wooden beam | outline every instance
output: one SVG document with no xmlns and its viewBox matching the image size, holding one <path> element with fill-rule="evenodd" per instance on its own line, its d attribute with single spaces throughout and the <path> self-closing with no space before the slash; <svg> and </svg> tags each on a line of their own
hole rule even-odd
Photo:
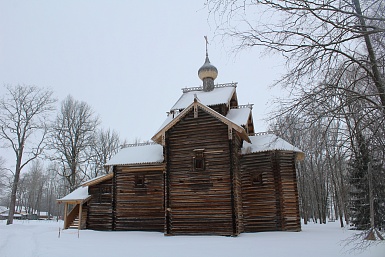
<svg viewBox="0 0 385 257">
<path fill-rule="evenodd" d="M 58 201 L 59 204 L 64 203 L 72 204 L 76 205 L 77 204 L 81 204 L 86 202 L 89 201 L 92 196 L 90 196 L 85 199 L 76 199 L 66 200 L 62 200 Z"/>
<path fill-rule="evenodd" d="M 81 202 L 79 205 L 79 214 L 78 215 L 79 219 L 78 226 L 78 230 L 82 229 L 81 228 L 82 216 L 82 208 L 83 204 Z"/>
<path fill-rule="evenodd" d="M 67 227 L 67 220 L 68 208 L 68 204 L 69 203 L 65 202 L 64 215 L 64 229 L 68 228 Z"/>
<path fill-rule="evenodd" d="M 83 188 L 85 186 L 90 186 L 95 185 L 107 180 L 112 179 L 113 175 L 113 173 L 110 173 L 106 175 L 98 178 L 99 179 L 94 179 L 90 181 L 83 184 L 82 183 Z"/>
<path fill-rule="evenodd" d="M 162 166 L 149 166 L 145 167 L 147 166 L 139 167 L 127 167 L 124 169 L 131 172 L 135 172 L 152 171 L 163 171 L 165 169 L 164 165 L 160 165 Z M 124 167 L 123 165 L 122 167 Z"/>
</svg>

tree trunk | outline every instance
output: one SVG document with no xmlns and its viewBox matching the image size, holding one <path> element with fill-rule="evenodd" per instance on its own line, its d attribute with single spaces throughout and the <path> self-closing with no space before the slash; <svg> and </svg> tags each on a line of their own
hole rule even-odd
<svg viewBox="0 0 385 257">
<path fill-rule="evenodd" d="M 384 83 L 381 77 L 381 74 L 379 70 L 377 60 L 375 54 L 368 31 L 366 25 L 366 23 L 363 17 L 361 8 L 359 0 L 353 0 L 353 3 L 355 7 L 362 29 L 366 46 L 368 52 L 370 63 L 373 74 L 374 80 L 375 85 L 378 91 L 382 106 L 382 110 L 385 114 L 385 94 Z"/>
<path fill-rule="evenodd" d="M 372 229 L 375 227 L 374 207 L 374 198 L 373 193 L 372 176 L 372 169 L 371 164 L 369 161 L 368 168 L 368 179 L 369 193 L 369 197 L 370 215 L 370 225 Z"/>
<path fill-rule="evenodd" d="M 18 161 L 14 178 L 14 180 L 12 188 L 10 206 L 7 221 L 7 225 L 13 224 L 14 215 L 15 211 L 16 203 L 17 198 L 16 197 L 17 189 L 19 181 L 20 173 L 20 162 Z"/>
</svg>

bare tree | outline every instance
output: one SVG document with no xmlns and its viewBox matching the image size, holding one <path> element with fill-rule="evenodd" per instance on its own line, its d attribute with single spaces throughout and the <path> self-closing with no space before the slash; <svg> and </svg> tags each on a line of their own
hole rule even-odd
<svg viewBox="0 0 385 257">
<path fill-rule="evenodd" d="M 38 160 L 36 160 L 31 163 L 31 165 L 27 174 L 26 172 L 23 178 L 25 189 L 24 195 L 25 201 L 24 207 L 26 208 L 27 213 L 33 214 L 34 213 L 39 214 L 42 209 L 43 190 L 46 185 L 47 181 L 47 177 L 45 175 L 43 163 Z M 22 197 L 18 198 L 22 200 Z"/>
<path fill-rule="evenodd" d="M 5 167 L 5 160 L 1 155 L 0 158 L 0 195 L 1 195 L 3 191 L 4 191 L 6 187 L 6 183 L 7 171 Z"/>
<path fill-rule="evenodd" d="M 42 152 L 45 146 L 46 137 L 48 126 L 49 115 L 54 109 L 53 104 L 56 100 L 52 98 L 52 91 L 32 86 L 6 86 L 7 91 L 5 96 L 0 99 L 0 137 L 5 143 L 4 147 L 10 147 L 16 156 L 15 170 L 13 174 L 13 182 L 11 194 L 10 209 L 7 224 L 12 224 L 16 201 L 16 196 L 21 170 L 30 162 L 38 157 Z"/>
<path fill-rule="evenodd" d="M 57 173 L 57 168 L 54 163 L 50 163 L 46 168 L 43 163 L 37 159 L 31 162 L 31 165 L 28 166 L 28 171 L 21 174 L 17 193 L 18 205 L 16 210 L 20 211 L 24 210 L 29 214 L 34 214 L 33 218 L 35 214 L 38 218 L 42 213 L 47 213 L 48 218 L 55 216 L 59 216 L 62 208 L 56 203 L 56 199 L 60 198 L 69 192 L 65 189 L 63 181 L 66 182 Z"/>
<path fill-rule="evenodd" d="M 239 42 L 235 49 L 240 49 L 252 47 L 263 47 L 286 58 L 289 71 L 279 82 L 283 86 L 293 89 L 308 87 L 312 89 L 327 78 L 333 78 L 337 83 L 353 65 L 360 71 L 356 81 L 364 79 L 370 80 L 370 84 L 375 86 L 375 93 L 380 103 L 379 107 L 385 112 L 385 89 L 383 69 L 385 26 L 385 5 L 383 1 L 337 0 L 330 1 L 322 0 L 300 0 L 296 1 L 288 0 L 275 1 L 265 0 L 207 0 L 207 5 L 211 14 L 219 20 L 218 30 L 222 35 L 231 37 Z M 339 73 L 334 72 L 338 69 Z"/>
<path fill-rule="evenodd" d="M 77 188 L 86 176 L 85 166 L 90 160 L 90 152 L 94 142 L 95 133 L 99 124 L 99 118 L 95 115 L 93 110 L 87 103 L 75 100 L 72 96 L 69 96 L 62 102 L 60 111 L 57 116 L 56 120 L 54 124 L 51 139 L 51 149 L 54 150 L 54 154 L 50 158 L 58 163 L 58 174 L 66 179 L 70 193 Z"/>
<path fill-rule="evenodd" d="M 94 139 L 94 142 L 91 148 L 90 157 L 91 161 L 90 162 L 90 172 L 89 177 L 92 178 L 108 173 L 104 166 L 107 161 L 120 150 L 120 140 L 119 135 L 114 131 L 109 129 L 105 130 L 101 129 L 96 132 Z"/>
<path fill-rule="evenodd" d="M 304 87 L 295 97 L 287 101 L 277 116 L 276 127 L 279 134 L 297 145 L 306 151 L 307 158 L 300 166 L 298 175 L 301 206 L 301 213 L 305 219 L 314 217 L 322 222 L 325 220 L 325 211 L 339 218 L 343 227 L 343 216 L 346 222 L 350 222 L 358 229 L 369 229 L 370 239 L 377 233 L 374 227 L 382 227 L 385 214 L 384 189 L 385 181 L 384 172 L 385 168 L 384 161 L 385 144 L 383 139 L 385 118 L 374 85 L 367 79 L 356 80 L 360 71 L 356 69 L 352 69 L 335 84 L 323 83 L 318 85 L 317 89 L 310 90 Z M 301 133 L 301 138 L 289 136 Z M 376 180 L 370 179 L 370 175 L 374 175 Z"/>
<path fill-rule="evenodd" d="M 316 210 L 323 221 L 326 206 L 331 206 L 328 202 L 334 202 L 340 217 L 344 211 L 347 216 L 348 187 L 352 185 L 343 176 L 348 177 L 348 165 L 361 175 L 356 177 L 354 188 L 360 188 L 363 194 L 367 194 L 367 177 L 369 162 L 374 159 L 381 160 L 385 147 L 383 138 L 385 117 L 385 84 L 384 80 L 385 62 L 385 4 L 383 0 L 375 1 L 347 0 L 300 0 L 296 1 L 286 0 L 277 1 L 263 0 L 207 0 L 207 5 L 211 13 L 219 22 L 218 31 L 224 36 L 238 40 L 237 50 L 253 47 L 262 47 L 271 52 L 281 54 L 287 61 L 288 72 L 277 83 L 289 89 L 290 95 L 285 101 L 279 101 L 280 107 L 275 118 L 282 116 L 297 117 L 305 126 L 301 128 L 302 132 L 309 133 L 311 137 L 304 137 L 308 158 L 301 167 L 314 176 L 308 183 L 314 183 L 310 190 L 301 188 L 311 195 L 303 195 L 311 210 Z M 376 191 L 381 192 L 385 180 L 381 175 L 384 168 L 383 161 L 377 161 L 376 168 L 371 172 L 377 172 Z M 378 206 L 376 220 L 381 219 L 383 202 L 377 197 L 374 206 Z M 361 197 L 365 202 L 361 204 L 365 210 L 369 204 L 368 200 Z M 302 173 L 299 180 L 308 178 Z M 286 128 L 291 125 L 284 124 Z"/>
<path fill-rule="evenodd" d="M 335 164 L 342 154 L 337 142 L 338 138 L 334 138 L 339 134 L 332 130 L 326 130 L 329 125 L 327 119 L 319 119 L 316 123 L 310 124 L 306 121 L 306 117 L 297 117 L 288 115 L 279 117 L 271 126 L 270 129 L 283 138 L 305 151 L 306 157 L 304 161 L 299 163 L 297 171 L 298 185 L 301 216 L 304 218 L 305 224 L 311 219 L 316 222 L 326 223 L 327 218 L 332 218 L 336 216 L 333 210 L 339 210 L 340 205 L 334 200 L 340 197 L 332 183 L 333 174 L 336 170 L 337 165 Z M 334 124 L 332 128 L 338 128 L 338 124 Z M 335 207 L 331 204 L 335 202 Z M 342 213 L 338 217 L 343 217 Z"/>
<path fill-rule="evenodd" d="M 63 178 L 61 177 L 57 174 L 57 170 L 55 166 L 55 163 L 50 163 L 46 169 L 45 168 L 45 173 L 46 181 L 44 189 L 44 198 L 42 203 L 42 207 L 47 212 L 49 216 L 59 216 L 59 210 L 61 206 L 57 204 L 56 199 L 61 198 L 67 192 L 63 190 L 62 185 Z"/>
</svg>

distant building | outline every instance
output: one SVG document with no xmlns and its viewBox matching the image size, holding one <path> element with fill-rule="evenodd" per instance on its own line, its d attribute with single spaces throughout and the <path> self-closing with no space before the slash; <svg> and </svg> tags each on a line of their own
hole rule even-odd
<svg viewBox="0 0 385 257">
<path fill-rule="evenodd" d="M 0 220 L 4 220 L 8 218 L 9 214 L 9 209 L 3 210 L 5 209 L 0 209 Z M 27 217 L 25 213 L 18 212 L 14 212 L 14 219 L 26 219 L 26 217 Z"/>
<path fill-rule="evenodd" d="M 78 189 L 58 201 L 65 203 L 65 228 L 71 227 L 76 219 L 76 227 L 100 230 L 121 230 L 160 231 L 167 235 L 216 235 L 235 236 L 243 232 L 274 231 L 301 231 L 300 222 L 296 174 L 296 161 L 303 158 L 303 152 L 277 136 L 267 133 L 255 134 L 252 113 L 252 105 L 239 105 L 236 91 L 237 83 L 214 84 L 218 71 L 210 62 L 206 52 L 206 59 L 198 74 L 203 83 L 202 87 L 183 89 L 183 94 L 170 110 L 164 122 L 152 138 L 154 143 L 131 145 L 123 149 L 106 164 L 110 169 L 110 174 L 86 182 Z M 72 212 L 67 212 L 69 203 L 75 206 Z"/>
<path fill-rule="evenodd" d="M 25 207 L 21 206 L 17 206 L 16 209 L 17 210 L 14 215 L 14 219 L 26 219 L 30 220 L 45 219 L 51 219 L 52 217 L 52 215 L 48 215 L 48 212 L 39 211 L 41 212 L 39 212 L 35 210 L 33 211 L 27 211 Z M 7 219 L 9 214 L 9 210 L 8 207 L 2 206 L 0 206 L 0 220 L 3 219 Z"/>
</svg>

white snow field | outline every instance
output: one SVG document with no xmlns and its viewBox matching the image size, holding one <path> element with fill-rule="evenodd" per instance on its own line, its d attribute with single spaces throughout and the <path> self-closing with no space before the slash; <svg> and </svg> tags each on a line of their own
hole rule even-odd
<svg viewBox="0 0 385 257">
<path fill-rule="evenodd" d="M 349 256 L 372 257 L 385 257 L 385 242 L 371 247 L 363 252 L 351 252 L 344 244 L 343 240 L 353 235 L 354 231 L 339 228 L 339 222 L 332 222 L 325 225 L 316 224 L 302 225 L 302 232 L 276 232 L 244 233 L 237 237 L 203 236 L 165 236 L 161 233 L 153 232 L 106 232 L 87 230 L 78 231 L 72 229 L 61 231 L 60 239 L 58 235 L 63 223 L 54 221 L 15 221 L 13 225 L 6 226 L 6 221 L 0 221 L 0 257 L 51 257 L 72 256 L 77 257 L 82 256 L 101 257 L 128 256 L 137 257 L 144 256 L 159 257 L 163 256 L 172 257 L 187 257 L 191 256 L 208 257 L 217 257 L 236 256 L 247 257 L 251 256 L 270 257 L 330 257 Z"/>
</svg>

